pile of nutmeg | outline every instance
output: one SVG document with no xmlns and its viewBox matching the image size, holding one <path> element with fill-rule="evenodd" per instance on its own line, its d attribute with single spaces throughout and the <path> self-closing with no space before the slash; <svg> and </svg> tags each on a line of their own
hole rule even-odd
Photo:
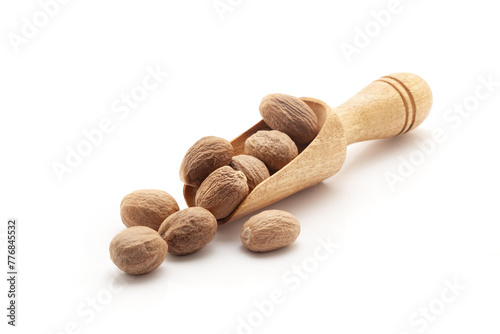
<svg viewBox="0 0 500 334">
<path fill-rule="evenodd" d="M 216 137 L 205 137 L 196 142 L 187 152 L 180 166 L 180 178 L 186 185 L 196 190 L 194 206 L 181 210 L 173 197 L 164 191 L 148 189 L 135 191 L 125 196 L 120 205 L 121 218 L 127 228 L 114 237 L 109 247 L 111 259 L 122 271 L 131 274 L 145 274 L 157 268 L 164 260 L 168 251 L 174 255 L 187 255 L 197 252 L 210 242 L 215 236 L 218 224 L 217 220 L 226 218 L 234 211 L 255 187 L 291 161 L 298 155 L 297 145 L 305 145 L 312 141 L 319 131 L 318 117 L 307 104 L 298 98 L 282 94 L 270 94 L 263 99 L 260 106 L 260 112 L 270 131 L 258 131 L 247 139 L 244 145 L 245 154 L 233 156 L 234 152 L 233 147 L 229 141 Z M 243 244 L 251 251 L 265 252 L 284 247 L 294 242 L 300 233 L 300 224 L 294 216 L 287 212 L 279 210 L 267 210 L 250 218 L 244 225 L 240 236 Z"/>
</svg>

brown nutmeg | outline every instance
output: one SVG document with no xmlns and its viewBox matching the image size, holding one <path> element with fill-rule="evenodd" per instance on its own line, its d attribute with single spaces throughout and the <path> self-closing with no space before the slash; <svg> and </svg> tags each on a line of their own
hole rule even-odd
<svg viewBox="0 0 500 334">
<path fill-rule="evenodd" d="M 271 94 L 263 98 L 259 108 L 261 115 L 265 121 L 272 129 L 282 131 L 288 135 L 298 144 L 306 144 L 313 140 L 319 131 L 319 125 L 317 116 L 311 108 L 303 101 L 293 96 L 282 94 Z"/>
<path fill-rule="evenodd" d="M 213 214 L 204 208 L 198 207 L 191 207 L 175 213 L 168 217 L 162 224 L 159 230 L 160 236 L 165 240 L 168 245 L 168 250 L 171 254 L 178 255 L 186 255 L 194 253 L 200 250 L 208 244 L 215 236 L 217 228 L 217 221 Z"/>
<path fill-rule="evenodd" d="M 265 164 L 260 160 L 254 157 L 254 156 L 242 154 L 234 157 L 229 164 L 229 166 L 236 170 L 244 173 L 246 177 L 250 192 L 260 183 L 271 176 Z"/>
<path fill-rule="evenodd" d="M 163 221 L 171 214 L 178 211 L 179 209 L 178 205 L 174 198 L 165 191 L 150 189 L 144 189 L 135 191 L 125 196 L 121 202 L 120 207 L 120 212 L 122 220 L 125 226 L 129 227 L 136 226 L 147 226 L 157 231 Z"/>
<path fill-rule="evenodd" d="M 251 155 L 264 162 L 267 167 L 271 170 L 279 170 L 295 158 L 298 154 L 298 150 L 296 144 L 291 140 L 289 136 L 282 132 L 275 130 L 269 131 L 259 131 L 251 136 L 245 141 L 244 148 L 245 154 Z"/>
<path fill-rule="evenodd" d="M 152 271 L 162 264 L 166 256 L 168 248 L 167 244 L 156 231 L 148 227 L 142 226 L 133 226 L 122 231 L 115 236 L 111 241 L 109 249 L 111 259 L 116 266 L 123 271 L 129 274 L 138 275 L 145 274 Z"/>
<path fill-rule="evenodd" d="M 204 208 L 208 210 L 218 219 L 222 219 L 230 215 L 245 198 L 248 194 L 249 190 L 246 177 L 243 172 L 237 171 L 228 166 L 224 166 L 211 173 L 203 182 L 197 190 L 195 200 L 196 205 Z"/>
<path fill-rule="evenodd" d="M 240 236 L 241 240 L 245 247 L 255 252 L 265 252 L 275 250 L 289 245 L 296 240 L 300 232 L 300 223 L 293 215 L 285 211 L 277 210 L 266 210 L 252 217 L 243 225 L 243 229 Z"/>
<path fill-rule="evenodd" d="M 199 140 L 192 146 L 188 150 L 181 164 L 179 173 L 181 181 L 190 186 L 194 187 L 198 187 L 208 175 L 217 169 L 228 164 L 232 158 L 234 150 L 232 146 L 227 140 L 212 136 L 208 136 Z"/>
</svg>

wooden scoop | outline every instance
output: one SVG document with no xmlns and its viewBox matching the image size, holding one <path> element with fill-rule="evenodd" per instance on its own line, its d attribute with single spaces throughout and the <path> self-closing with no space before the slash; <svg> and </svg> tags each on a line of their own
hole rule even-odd
<svg viewBox="0 0 500 334">
<path fill-rule="evenodd" d="M 395 73 L 376 80 L 342 105 L 332 110 L 325 102 L 312 98 L 302 98 L 317 115 L 321 129 L 313 141 L 303 147 L 299 147 L 299 156 L 257 186 L 235 210 L 232 214 L 224 219 L 219 220 L 219 225 L 235 220 L 289 196 L 301 190 L 316 184 L 336 174 L 344 163 L 347 145 L 368 140 L 392 137 L 406 133 L 421 124 L 430 111 L 432 104 L 432 93 L 426 82 L 418 76 L 410 73 Z M 232 141 L 235 155 L 244 154 L 244 144 L 247 138 L 258 131 L 269 129 L 268 125 L 262 120 Z M 184 196 L 188 206 L 195 206 L 196 187 L 184 186 Z"/>
</svg>

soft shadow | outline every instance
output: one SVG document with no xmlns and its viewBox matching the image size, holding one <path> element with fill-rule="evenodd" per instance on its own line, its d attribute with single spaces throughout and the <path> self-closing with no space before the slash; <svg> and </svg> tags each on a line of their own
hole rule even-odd
<svg viewBox="0 0 500 334">
<path fill-rule="evenodd" d="M 174 255 L 168 252 L 165 262 L 180 262 L 195 261 L 201 258 L 210 256 L 214 251 L 214 245 L 213 241 L 212 241 L 202 249 L 195 253 L 187 255 Z"/>
<path fill-rule="evenodd" d="M 320 205 L 325 199 L 329 199 L 335 192 L 335 186 L 332 184 L 328 184 L 321 182 L 304 190 L 303 190 L 284 199 L 236 220 L 219 226 L 216 237 L 218 242 L 234 242 L 239 239 L 243 224 L 251 217 L 263 211 L 270 210 L 281 210 L 288 211 L 292 213 L 297 210 L 307 207 L 313 210 L 316 205 Z"/>
<path fill-rule="evenodd" d="M 350 151 L 348 147 L 346 162 L 341 170 L 343 176 L 349 175 L 354 173 L 358 173 L 363 169 L 367 168 L 371 164 L 381 161 L 394 158 L 399 155 L 409 153 L 416 148 L 416 143 L 421 140 L 426 139 L 431 137 L 431 131 L 429 130 L 420 129 L 417 131 L 408 133 L 404 135 L 391 138 L 360 143 L 360 145 L 364 145 L 363 149 L 357 151 L 357 155 L 350 160 L 349 155 Z M 353 145 L 352 149 L 357 149 Z"/>
<path fill-rule="evenodd" d="M 155 270 L 149 273 L 141 275 L 132 275 L 121 271 L 117 274 L 110 274 L 110 280 L 116 278 L 121 281 L 127 283 L 125 284 L 132 285 L 139 284 L 141 285 L 160 280 L 163 281 L 165 280 L 165 275 L 169 274 L 167 268 L 163 264 Z"/>
<path fill-rule="evenodd" d="M 295 251 L 298 246 L 296 243 L 292 243 L 291 245 L 275 250 L 267 252 L 254 252 L 246 248 L 245 246 L 241 245 L 239 248 L 240 253 L 244 253 L 245 256 L 249 256 L 253 258 L 265 259 L 268 258 L 273 258 L 281 256 L 284 254 L 289 253 Z"/>
<path fill-rule="evenodd" d="M 430 137 L 431 130 L 420 129 L 398 137 L 359 143 L 365 146 L 360 148 L 353 146 L 351 150 L 348 149 L 346 162 L 341 170 L 343 178 L 355 177 L 374 164 L 381 161 L 394 158 L 402 154 L 407 154 L 417 147 L 416 143 L 420 140 Z M 272 210 L 274 209 L 288 211 L 292 213 L 307 208 L 312 211 L 315 207 L 327 205 L 326 203 L 335 199 L 336 195 L 341 196 L 341 193 L 335 185 L 335 182 L 321 183 L 308 188 L 255 212 L 231 222 L 219 226 L 216 237 L 218 242 L 239 242 L 239 236 L 242 230 L 242 226 L 250 217 L 259 213 L 265 210 Z M 240 250 L 250 254 L 250 256 L 259 257 L 264 257 L 268 256 L 272 257 L 287 251 L 292 245 L 282 249 L 263 254 L 253 253 L 242 246 L 241 245 Z M 355 156 L 349 159 L 350 150 Z"/>
</svg>

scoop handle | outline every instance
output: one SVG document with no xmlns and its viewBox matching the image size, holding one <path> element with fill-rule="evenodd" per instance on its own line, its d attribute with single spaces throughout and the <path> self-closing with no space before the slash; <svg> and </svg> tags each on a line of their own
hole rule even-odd
<svg viewBox="0 0 500 334">
<path fill-rule="evenodd" d="M 333 110 L 339 117 L 345 131 L 348 144 L 374 139 L 388 138 L 403 134 L 415 128 L 422 123 L 429 113 L 432 105 L 432 93 L 427 83 L 417 75 L 409 73 L 395 73 L 376 80 L 342 105 Z"/>
</svg>

